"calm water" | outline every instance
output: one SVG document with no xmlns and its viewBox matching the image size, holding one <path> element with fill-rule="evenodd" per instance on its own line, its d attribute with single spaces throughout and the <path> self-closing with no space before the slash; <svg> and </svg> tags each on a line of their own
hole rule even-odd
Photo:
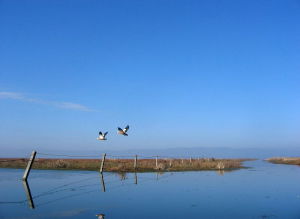
<svg viewBox="0 0 300 219">
<path fill-rule="evenodd" d="M 105 214 L 105 219 L 148 218 L 162 219 L 203 218 L 300 218 L 300 168 L 296 166 L 270 164 L 262 161 L 252 161 L 245 164 L 254 168 L 228 172 L 205 171 L 199 172 L 180 172 L 159 174 L 153 173 L 144 173 L 120 175 L 106 172 L 103 177 L 105 188 L 105 193 L 100 174 L 92 171 L 54 171 L 32 170 L 28 183 L 33 199 L 33 203 L 27 200 L 26 189 L 21 180 L 23 170 L 15 169 L 0 169 L 0 218 L 97 218 L 95 214 Z"/>
</svg>

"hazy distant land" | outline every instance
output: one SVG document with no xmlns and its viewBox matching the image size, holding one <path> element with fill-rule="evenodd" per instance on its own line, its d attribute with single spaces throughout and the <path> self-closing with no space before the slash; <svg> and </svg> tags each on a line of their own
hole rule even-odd
<svg viewBox="0 0 300 219">
<path fill-rule="evenodd" d="M 300 165 L 300 157 L 275 157 L 271 158 L 265 159 L 269 162 L 276 164 L 283 164 L 296 165 Z"/>
</svg>

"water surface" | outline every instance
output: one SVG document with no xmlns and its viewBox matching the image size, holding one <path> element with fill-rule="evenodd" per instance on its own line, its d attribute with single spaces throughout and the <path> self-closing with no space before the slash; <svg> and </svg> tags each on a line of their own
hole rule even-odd
<svg viewBox="0 0 300 219">
<path fill-rule="evenodd" d="M 104 173 L 103 180 L 99 172 L 89 171 L 65 171 L 43 170 L 32 170 L 28 182 L 32 197 L 32 203 L 26 195 L 26 187 L 20 179 L 24 171 L 20 169 L 0 169 L 0 218 L 97 218 L 95 214 L 105 214 L 105 219 L 148 218 L 162 219 L 191 218 L 300 218 L 300 170 L 298 166 L 272 164 L 262 161 L 252 161 L 245 164 L 253 168 L 229 172 L 215 171 L 203 171 L 164 173 L 130 173 L 126 174 Z"/>
</svg>

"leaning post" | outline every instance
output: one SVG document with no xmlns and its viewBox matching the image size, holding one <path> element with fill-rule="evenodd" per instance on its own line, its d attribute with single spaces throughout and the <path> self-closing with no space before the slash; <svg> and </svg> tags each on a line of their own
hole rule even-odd
<svg viewBox="0 0 300 219">
<path fill-rule="evenodd" d="M 100 170 L 100 173 L 104 172 L 103 171 L 103 169 L 105 161 L 106 153 L 104 153 L 102 159 Z"/>
<path fill-rule="evenodd" d="M 36 151 L 32 151 L 32 152 L 31 156 L 29 160 L 26 168 L 22 179 L 24 180 L 22 181 L 26 181 L 30 172 L 31 168 L 35 158 L 37 152 Z"/>
</svg>

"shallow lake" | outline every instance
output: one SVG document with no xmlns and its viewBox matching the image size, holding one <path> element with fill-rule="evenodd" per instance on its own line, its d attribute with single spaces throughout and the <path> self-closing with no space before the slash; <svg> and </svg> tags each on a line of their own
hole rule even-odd
<svg viewBox="0 0 300 219">
<path fill-rule="evenodd" d="M 215 171 L 148 173 L 129 173 L 125 174 L 103 173 L 103 179 L 98 172 L 88 171 L 65 171 L 43 170 L 31 170 L 27 186 L 20 180 L 24 171 L 20 169 L 0 169 L 0 218 L 97 218 L 96 214 L 104 214 L 105 219 L 159 218 L 163 219 L 202 218 L 300 218 L 300 167 L 290 165 L 276 165 L 261 161 L 251 161 L 244 164 L 252 168 L 238 170 L 230 172 Z M 31 190 L 32 202 L 29 196 L 28 190 Z"/>
</svg>

